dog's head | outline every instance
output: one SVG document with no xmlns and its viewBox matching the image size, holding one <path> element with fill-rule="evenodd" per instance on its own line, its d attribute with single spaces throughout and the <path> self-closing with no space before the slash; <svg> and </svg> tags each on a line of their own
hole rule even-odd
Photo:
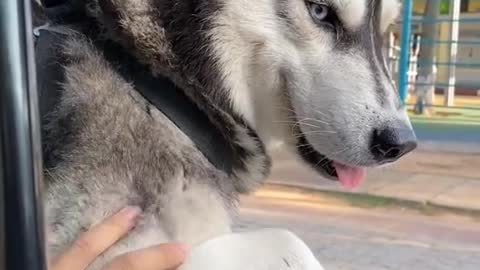
<svg viewBox="0 0 480 270">
<path fill-rule="evenodd" d="M 217 22 L 219 30 L 217 49 L 223 60 L 226 82 L 230 84 L 232 100 L 237 109 L 252 121 L 261 134 L 268 134 L 272 127 L 266 123 L 272 118 L 274 122 L 286 124 L 294 130 L 293 144 L 306 161 L 327 177 L 341 180 L 346 186 L 353 186 L 365 177 L 365 168 L 393 162 L 416 147 L 416 139 L 406 113 L 402 108 L 383 55 L 383 34 L 398 14 L 399 6 L 397 0 L 277 0 L 243 1 L 223 0 L 225 5 Z"/>
<path fill-rule="evenodd" d="M 398 15 L 399 5 L 396 0 L 165 0 L 87 0 L 100 5 L 92 11 L 103 10 L 103 24 L 123 33 L 121 40 L 131 39 L 145 61 L 159 62 L 159 66 L 171 65 L 187 81 L 197 82 L 212 100 L 241 116 L 254 128 L 265 143 L 279 135 L 299 152 L 303 158 L 325 176 L 339 180 L 346 185 L 354 185 L 364 178 L 366 168 L 393 162 L 416 147 L 416 139 L 408 118 L 400 103 L 383 55 L 383 40 L 385 31 Z"/>
</svg>

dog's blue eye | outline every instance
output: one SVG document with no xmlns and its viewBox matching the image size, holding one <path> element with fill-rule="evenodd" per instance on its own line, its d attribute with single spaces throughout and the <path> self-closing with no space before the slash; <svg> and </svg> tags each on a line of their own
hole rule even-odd
<svg viewBox="0 0 480 270">
<path fill-rule="evenodd" d="M 310 11 L 313 18 L 318 21 L 324 21 L 328 16 L 330 11 L 328 6 L 320 4 L 311 4 Z"/>
<path fill-rule="evenodd" d="M 326 26 L 333 29 L 334 30 L 337 23 L 337 17 L 335 12 L 329 5 L 321 3 L 311 2 L 307 2 L 307 6 L 309 10 L 311 16 L 315 23 L 324 26 Z"/>
</svg>

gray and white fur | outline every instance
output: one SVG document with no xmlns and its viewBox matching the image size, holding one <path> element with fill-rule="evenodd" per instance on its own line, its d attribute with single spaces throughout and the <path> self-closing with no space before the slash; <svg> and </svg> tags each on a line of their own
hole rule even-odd
<svg viewBox="0 0 480 270">
<path fill-rule="evenodd" d="M 87 19 L 85 24 L 56 26 L 72 32 L 65 44 L 57 44 L 64 72 L 59 100 L 44 119 L 43 142 L 46 170 L 46 213 L 49 256 L 56 256 L 74 240 L 77 235 L 127 205 L 137 205 L 144 209 L 140 223 L 130 235 L 110 249 L 88 269 L 98 269 L 107 261 L 122 253 L 164 242 L 179 241 L 194 245 L 229 232 L 239 196 L 255 190 L 268 175 L 270 167 L 269 146 L 279 140 L 293 149 L 301 147 L 297 139 L 302 133 L 314 152 L 340 162 L 357 166 L 375 166 L 383 164 L 370 153 L 370 135 L 374 130 L 399 123 L 411 128 L 405 113 L 401 108 L 381 51 L 382 34 L 397 15 L 398 3 L 393 0 L 106 0 L 82 0 Z M 160 74 L 173 80 L 212 120 L 234 146 L 236 159 L 234 171 L 230 176 L 215 168 L 184 133 L 156 108 L 150 104 L 123 78 L 108 63 L 92 44 L 92 39 L 111 39 L 120 43 L 150 68 L 152 74 Z M 334 31 L 314 22 L 309 9 L 310 3 L 326 4 L 336 16 Z M 95 34 L 90 33 L 87 27 L 95 27 Z"/>
</svg>

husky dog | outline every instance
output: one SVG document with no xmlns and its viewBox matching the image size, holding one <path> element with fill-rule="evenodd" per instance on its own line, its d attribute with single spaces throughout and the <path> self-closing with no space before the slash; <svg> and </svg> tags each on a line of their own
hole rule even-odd
<svg viewBox="0 0 480 270">
<path fill-rule="evenodd" d="M 67 33 L 63 42 L 52 44 L 61 70 L 55 102 L 47 108 L 44 119 L 43 142 L 46 171 L 46 217 L 49 256 L 54 256 L 70 245 L 78 234 L 127 205 L 139 205 L 143 211 L 140 223 L 127 237 L 110 249 L 88 269 L 97 269 L 118 254 L 164 242 L 179 241 L 195 246 L 213 238 L 229 235 L 239 195 L 254 191 L 268 175 L 271 163 L 269 145 L 281 140 L 327 179 L 338 180 L 345 186 L 357 186 L 365 177 L 365 169 L 393 162 L 416 147 L 416 140 L 409 120 L 398 99 L 382 51 L 383 34 L 398 14 L 398 3 L 394 0 L 74 0 L 82 12 L 82 20 L 49 26 L 52 31 Z M 124 76 L 105 55 L 110 53 L 95 44 L 111 41 L 149 69 L 143 75 L 168 78 L 196 106 L 218 136 L 218 146 L 227 145 L 226 155 L 214 145 L 202 150 L 203 145 L 139 93 L 136 85 Z M 216 166 L 224 160 L 230 160 L 230 170 Z M 270 247 L 275 250 L 279 243 L 272 240 Z M 246 264 L 242 269 L 255 269 Z M 250 251 L 255 254 L 255 245 Z"/>
</svg>

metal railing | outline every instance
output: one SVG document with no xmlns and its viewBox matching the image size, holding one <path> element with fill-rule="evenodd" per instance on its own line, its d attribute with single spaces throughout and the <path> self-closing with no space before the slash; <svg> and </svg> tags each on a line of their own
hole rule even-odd
<svg viewBox="0 0 480 270">
<path fill-rule="evenodd" d="M 461 6 L 465 4 L 474 5 L 480 7 L 480 0 L 469 0 L 469 3 L 462 3 L 462 0 L 450 0 L 447 14 L 441 15 L 439 11 L 434 17 L 430 14 L 414 15 L 412 10 L 416 0 L 403 0 L 403 8 L 402 17 L 391 34 L 387 48 L 391 68 L 396 80 L 401 100 L 408 106 L 416 106 L 416 101 L 411 98 L 421 95 L 422 91 L 428 91 L 434 100 L 427 100 L 424 105 L 432 107 L 480 109 L 480 10 L 467 13 L 461 13 Z M 437 30 L 437 37 L 432 39 L 422 36 L 422 29 L 428 25 Z M 428 46 L 435 49 L 435 58 L 429 60 L 419 59 Z M 427 66 L 433 67 L 432 77 L 422 77 L 420 73 Z M 456 102 L 459 97 L 469 102 Z"/>
</svg>

